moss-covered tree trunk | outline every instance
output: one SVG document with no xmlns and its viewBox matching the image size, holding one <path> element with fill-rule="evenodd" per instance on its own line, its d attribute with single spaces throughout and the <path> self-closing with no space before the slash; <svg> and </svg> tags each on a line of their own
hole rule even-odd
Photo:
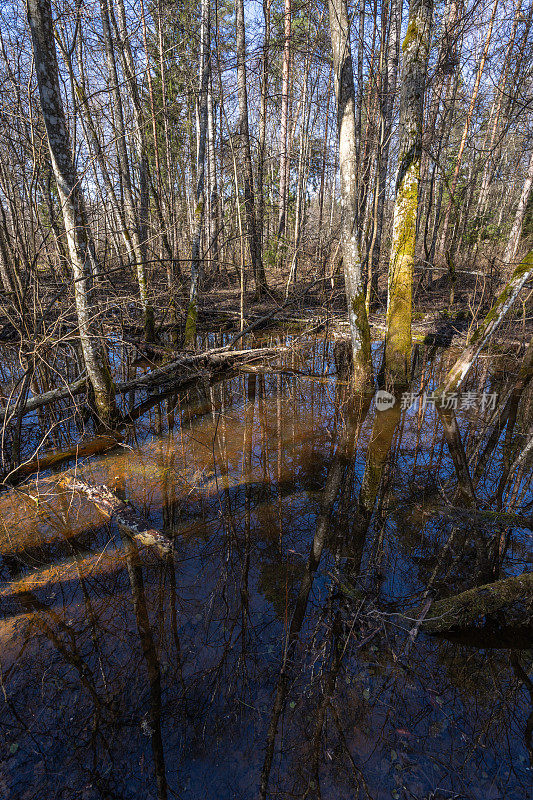
<svg viewBox="0 0 533 800">
<path fill-rule="evenodd" d="M 401 136 L 395 195 L 392 241 L 389 266 L 385 353 L 385 372 L 387 385 L 394 387 L 403 387 L 407 385 L 410 372 L 413 269 L 420 172 L 424 95 L 433 7 L 433 0 L 411 0 L 407 32 L 402 45 L 402 66 L 400 108 L 400 128 Z"/>
<path fill-rule="evenodd" d="M 329 0 L 329 16 L 333 59 L 339 145 L 341 208 L 341 245 L 353 354 L 354 368 L 356 383 L 361 384 L 369 382 L 371 375 L 371 360 L 370 333 L 362 279 L 361 262 L 357 233 L 357 171 L 356 148 L 355 97 L 351 51 L 349 19 L 346 0 Z"/>
<path fill-rule="evenodd" d="M 115 410 L 115 391 L 108 359 L 94 322 L 95 312 L 89 297 L 87 276 L 91 257 L 91 245 L 85 219 L 83 198 L 78 177 L 75 168 L 59 85 L 57 60 L 50 0 L 28 0 L 27 7 L 41 108 L 47 133 L 52 166 L 60 199 L 74 283 L 74 292 L 80 339 L 85 364 L 94 395 L 96 410 L 101 420 L 106 426 L 110 426 Z"/>
</svg>

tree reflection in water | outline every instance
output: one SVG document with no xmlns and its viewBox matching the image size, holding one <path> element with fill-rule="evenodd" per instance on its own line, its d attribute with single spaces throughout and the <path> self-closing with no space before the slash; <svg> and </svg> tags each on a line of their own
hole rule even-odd
<svg viewBox="0 0 533 800">
<path fill-rule="evenodd" d="M 469 407 L 441 420 L 431 406 L 377 412 L 371 398 L 354 397 L 345 378 L 336 374 L 331 344 L 318 337 L 288 357 L 285 371 L 243 373 L 185 396 L 153 399 L 128 433 L 129 448 L 76 465 L 77 474 L 88 482 L 110 486 L 176 539 L 170 558 L 122 537 L 85 499 L 64 492 L 56 474 L 1 496 L 1 641 L 0 796 L 8 798 L 344 798 L 524 798 L 529 797 L 532 718 L 531 643 L 527 638 L 531 600 L 524 600 L 520 619 L 497 617 L 472 630 L 470 642 L 458 635 L 427 636 L 422 621 L 433 600 L 531 569 L 531 464 L 511 469 L 531 421 L 532 393 L 516 365 L 490 369 L 484 383 L 473 373 L 467 388 L 497 392 L 502 400 L 497 413 Z M 419 385 L 427 391 L 438 384 L 453 356 L 445 352 L 423 362 Z"/>
</svg>

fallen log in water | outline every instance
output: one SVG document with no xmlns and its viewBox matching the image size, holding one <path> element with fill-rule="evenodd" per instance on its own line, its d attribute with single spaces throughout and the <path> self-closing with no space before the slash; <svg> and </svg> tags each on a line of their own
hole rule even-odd
<svg viewBox="0 0 533 800">
<path fill-rule="evenodd" d="M 180 383 L 189 382 L 194 376 L 195 370 L 200 374 L 205 374 L 206 369 L 213 372 L 229 367 L 251 362 L 258 359 L 276 356 L 288 348 L 278 347 L 270 347 L 229 351 L 228 346 L 209 350 L 198 354 L 185 354 L 161 366 L 131 380 L 115 384 L 116 394 L 125 394 L 133 389 L 172 384 L 178 388 Z M 84 374 L 71 384 L 65 386 L 28 399 L 25 404 L 24 414 L 59 400 L 76 396 L 86 391 L 87 381 Z M 3 411 L 6 419 L 12 410 L 11 404 Z"/>
<path fill-rule="evenodd" d="M 508 612 L 512 611 L 517 623 L 526 624 L 533 615 L 533 572 L 527 572 L 520 575 L 506 578 L 467 590 L 459 594 L 433 602 L 421 626 L 424 632 L 434 634 L 457 630 L 483 622 L 484 618 L 497 612 Z"/>
<path fill-rule="evenodd" d="M 88 484 L 77 478 L 66 476 L 62 478 L 61 483 L 69 489 L 83 495 L 98 508 L 100 512 L 115 522 L 120 529 L 143 544 L 152 546 L 156 545 L 163 553 L 169 553 L 173 545 L 172 539 L 157 529 L 153 528 L 148 520 L 135 510 L 131 504 L 122 500 L 105 485 L 96 486 Z"/>
</svg>

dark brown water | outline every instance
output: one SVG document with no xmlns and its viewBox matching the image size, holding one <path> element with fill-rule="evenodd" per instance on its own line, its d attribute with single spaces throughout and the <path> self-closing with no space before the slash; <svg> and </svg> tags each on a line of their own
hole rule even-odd
<svg viewBox="0 0 533 800">
<path fill-rule="evenodd" d="M 283 358 L 283 371 L 242 373 L 183 397 L 161 399 L 128 431 L 125 448 L 68 467 L 91 484 L 107 484 L 175 539 L 170 559 L 125 537 L 86 500 L 63 489 L 57 472 L 0 496 L 0 639 L 1 643 L 0 798 L 125 798 L 251 799 L 260 797 L 261 781 L 269 798 L 379 799 L 530 798 L 532 782 L 531 759 L 533 645 L 522 619 L 494 619 L 467 635 L 439 639 L 414 630 L 427 598 L 446 596 L 493 579 L 532 570 L 531 465 L 506 475 L 532 417 L 532 391 L 522 394 L 515 425 L 475 476 L 493 412 L 478 399 L 457 410 L 459 429 L 480 509 L 498 512 L 475 522 L 466 506 L 441 423 L 431 406 L 379 412 L 358 402 L 335 369 L 332 345 L 317 337 Z M 504 394 L 519 363 L 494 357 L 481 360 L 466 389 Z M 421 352 L 416 388 L 430 389 L 453 355 Z"/>
</svg>

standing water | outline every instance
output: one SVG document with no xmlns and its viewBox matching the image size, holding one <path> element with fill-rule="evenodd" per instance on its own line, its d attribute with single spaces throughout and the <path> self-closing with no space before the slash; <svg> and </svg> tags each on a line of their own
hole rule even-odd
<svg viewBox="0 0 533 800">
<path fill-rule="evenodd" d="M 450 624 L 430 635 L 431 603 L 479 585 L 531 571 L 531 469 L 509 470 L 531 418 L 532 392 L 522 396 L 513 432 L 489 448 L 495 394 L 501 400 L 518 364 L 483 357 L 456 405 L 460 444 L 447 437 L 429 396 L 454 354 L 422 352 L 414 392 L 383 411 L 353 394 L 335 363 L 333 343 L 319 337 L 298 342 L 274 367 L 253 368 L 184 395 L 156 399 L 129 430 L 123 446 L 107 455 L 69 464 L 67 473 L 93 485 L 105 484 L 174 540 L 170 556 L 125 535 L 85 497 L 70 490 L 62 472 L 49 473 L 0 497 L 0 667 L 0 797 L 32 800 L 189 798 L 193 800 L 250 800 L 257 798 L 394 799 L 464 798 L 526 800 L 531 790 L 533 707 L 531 609 L 517 602 L 469 626 Z M 469 503 L 460 466 L 467 460 L 476 502 Z"/>
</svg>

